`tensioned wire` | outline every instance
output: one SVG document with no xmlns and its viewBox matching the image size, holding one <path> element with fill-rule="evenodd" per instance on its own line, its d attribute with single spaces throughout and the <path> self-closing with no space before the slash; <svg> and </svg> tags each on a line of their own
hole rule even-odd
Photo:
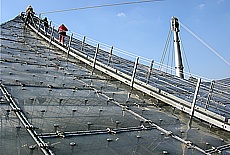
<svg viewBox="0 0 230 155">
<path fill-rule="evenodd" d="M 73 11 L 78 10 L 91 9 L 95 8 L 110 7 L 114 6 L 127 5 L 134 4 L 143 3 L 152 2 L 159 1 L 163 1 L 161 0 L 142 0 L 140 1 L 124 2 L 120 3 L 104 4 L 100 5 L 88 6 L 76 8 L 72 8 L 68 9 L 58 10 L 43 12 L 39 13 L 40 14 L 49 14 L 53 13 L 62 12 Z"/>
<path fill-rule="evenodd" d="M 96 43 L 96 41 L 91 39 L 86 39 L 89 40 L 93 40 L 91 41 Z M 190 75 L 191 77 L 191 72 Z M 130 53 L 129 52 L 129 54 L 130 54 Z"/>
<path fill-rule="evenodd" d="M 230 62 L 227 60 L 222 56 L 215 50 L 203 40 L 193 32 L 187 27 L 182 23 L 180 21 L 181 26 L 184 28 L 192 35 L 197 39 L 204 45 L 209 49 L 223 61 L 228 65 L 230 66 Z"/>
<path fill-rule="evenodd" d="M 126 55 L 132 58 L 136 58 L 137 57 L 141 58 L 142 61 L 146 63 L 150 62 L 151 60 L 147 58 L 139 56 L 139 55 L 134 54 L 130 52 L 125 51 L 115 47 L 113 49 L 113 53 L 118 53 Z M 196 35 L 184 25 L 181 23 L 180 23 L 182 26 L 183 27 L 199 40 L 213 52 L 224 61 L 228 64 L 230 65 L 230 62 L 229 62 L 225 59 L 218 53 L 212 48 L 203 41 Z M 108 45 L 97 41 L 93 39 L 87 37 L 87 42 L 96 44 L 100 43 L 99 44 L 104 46 L 108 48 L 108 49 L 112 47 Z M 202 78 L 204 80 L 211 81 L 211 79 L 194 74 L 191 73 L 190 68 L 188 72 L 184 71 L 184 74 L 191 76 L 198 77 Z M 158 68 L 162 68 L 162 67 L 167 69 L 174 70 L 174 69 L 172 66 L 171 68 L 167 65 L 162 64 L 162 62 L 159 62 L 161 63 L 155 61 L 153 64 L 161 66 Z M 82 38 L 85 36 L 77 33 L 73 32 L 72 32 L 76 38 L 76 36 L 78 36 Z M 168 43 L 168 39 L 166 43 L 167 45 Z M 187 60 L 186 61 L 187 63 Z"/>
<path fill-rule="evenodd" d="M 137 58 L 135 57 L 139 57 L 141 59 L 138 61 L 141 61 L 145 63 L 146 64 L 147 64 L 152 61 L 151 59 L 143 57 L 139 55 L 134 54 L 130 52 L 128 52 L 124 50 L 114 47 L 113 50 L 113 54 L 119 53 L 118 54 L 118 55 L 121 54 L 127 56 L 132 59 Z M 87 37 L 85 43 L 92 44 L 96 44 L 94 45 L 98 44 L 103 45 L 104 48 L 110 49 L 111 47 L 110 45 L 97 41 L 91 38 Z M 156 67 L 157 68 L 157 66 L 161 66 L 159 67 L 158 68 L 164 69 L 168 69 L 173 71 L 174 69 L 174 67 L 169 66 L 165 64 L 164 64 L 161 62 L 154 61 L 154 64 Z M 210 81 L 213 80 L 206 77 L 200 76 L 196 74 L 194 74 L 190 72 L 184 71 L 184 74 L 187 75 L 199 78 L 201 78 L 206 81 Z M 78 37 L 76 38 L 80 40 L 83 39 L 84 35 L 83 35 L 72 31 L 70 32 L 74 34 L 74 37 Z M 59 25 L 58 24 L 54 22 L 51 23 L 56 25 L 55 26 Z M 100 48 L 101 50 L 101 45 Z"/>
</svg>

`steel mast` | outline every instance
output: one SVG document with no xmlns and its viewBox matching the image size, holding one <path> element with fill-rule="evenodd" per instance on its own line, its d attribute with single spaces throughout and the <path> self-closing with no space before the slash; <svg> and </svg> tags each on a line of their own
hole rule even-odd
<svg viewBox="0 0 230 155">
<path fill-rule="evenodd" d="M 171 26 L 172 30 L 174 33 L 174 42 L 175 58 L 175 62 L 176 76 L 181 77 L 179 78 L 184 78 L 183 68 L 184 68 L 183 66 L 181 52 L 180 47 L 179 32 L 179 25 L 178 18 L 174 17 L 172 17 L 171 22 Z"/>
</svg>

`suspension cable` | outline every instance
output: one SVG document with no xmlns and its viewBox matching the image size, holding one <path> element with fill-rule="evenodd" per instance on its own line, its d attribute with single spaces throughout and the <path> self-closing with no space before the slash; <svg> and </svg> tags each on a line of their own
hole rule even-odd
<svg viewBox="0 0 230 155">
<path fill-rule="evenodd" d="M 171 63 L 171 67 L 170 65 L 171 69 L 171 75 L 173 75 L 173 71 L 174 71 L 173 67 L 173 63 L 176 63 L 174 62 L 175 58 L 174 60 L 175 54 L 174 56 L 175 52 L 173 51 L 174 47 L 174 42 L 173 44 L 173 48 L 170 50 L 172 50 Z M 171 43 L 169 43 L 172 44 L 172 40 L 171 42 L 170 40 Z M 170 44 L 170 48 L 171 48 L 171 46 Z"/>
<path fill-rule="evenodd" d="M 227 64 L 230 66 L 230 62 L 223 57 L 215 50 L 209 45 L 199 37 L 193 32 L 183 24 L 180 22 L 180 25 L 184 28 L 197 39 L 208 48 L 222 60 Z"/>
<path fill-rule="evenodd" d="M 171 42 L 172 36 L 171 38 L 172 34 L 171 36 L 170 34 L 169 45 L 168 51 L 169 51 L 167 60 L 167 64 L 165 65 L 167 65 L 166 72 L 167 74 L 168 69 L 173 67 L 169 65 L 170 60 L 171 48 L 172 40 Z M 172 53 L 173 55 L 173 51 L 172 49 Z M 171 30 L 170 32 L 172 32 Z"/>
<path fill-rule="evenodd" d="M 65 9 L 61 10 L 57 10 L 45 12 L 41 12 L 40 14 L 48 14 L 60 12 L 64 12 L 78 10 L 91 9 L 95 8 L 108 7 L 114 6 L 125 5 L 136 4 L 140 3 L 144 3 L 158 1 L 163 1 L 161 0 L 143 0 L 139 1 L 125 2 L 120 3 L 106 4 L 91 6 L 82 7 L 76 8 Z"/>
<path fill-rule="evenodd" d="M 186 64 L 188 68 L 189 75 L 191 78 L 191 73 L 190 69 L 187 58 L 186 53 L 184 49 L 184 48 L 181 37 L 179 34 L 179 38 L 181 42 L 182 48 L 182 52 L 184 56 L 186 63 Z"/>
<path fill-rule="evenodd" d="M 172 32 L 172 31 L 173 30 L 169 29 L 168 35 L 165 46 L 163 52 L 160 63 L 159 68 L 160 71 L 161 69 L 165 58 L 166 52 L 168 48 L 171 38 L 172 34 L 171 36 Z"/>
</svg>

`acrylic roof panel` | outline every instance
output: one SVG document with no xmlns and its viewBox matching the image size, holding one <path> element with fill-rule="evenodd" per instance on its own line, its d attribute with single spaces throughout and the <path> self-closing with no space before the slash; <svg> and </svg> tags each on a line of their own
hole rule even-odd
<svg viewBox="0 0 230 155">
<path fill-rule="evenodd" d="M 209 128 L 198 120 L 193 120 L 191 129 L 188 124 L 189 116 L 163 103 L 160 103 L 155 99 L 135 90 L 130 94 L 130 87 L 96 70 L 93 74 L 89 67 L 76 59 L 70 58 L 67 62 L 67 56 L 59 49 L 51 45 L 37 35 L 32 30 L 25 26 L 19 16 L 14 19 L 1 25 L 1 82 L 10 94 L 29 122 L 33 127 L 39 137 L 49 146 L 48 148 L 55 154 L 168 154 L 199 154 L 214 147 L 218 147 L 229 144 L 230 133 L 216 128 Z M 0 115 L 1 113 L 0 144 L 0 151 L 6 155 L 15 154 L 43 154 L 39 147 L 30 136 L 25 128 L 17 117 L 6 99 L 1 92 Z M 162 83 L 167 83 L 167 78 L 156 81 L 155 85 L 159 84 L 163 87 Z M 152 121 L 156 125 L 152 126 L 147 122 L 143 122 L 142 117 Z M 223 153 L 230 154 L 228 149 L 224 149 Z M 128 62 L 130 61 L 120 58 L 120 62 Z M 123 64 L 115 64 L 119 68 Z M 192 145 L 184 143 L 190 141 Z M 127 105 L 126 110 L 122 105 Z M 161 78 L 159 75 L 154 78 Z M 134 63 L 130 62 L 131 67 Z M 114 58 L 115 61 L 119 60 Z"/>
</svg>

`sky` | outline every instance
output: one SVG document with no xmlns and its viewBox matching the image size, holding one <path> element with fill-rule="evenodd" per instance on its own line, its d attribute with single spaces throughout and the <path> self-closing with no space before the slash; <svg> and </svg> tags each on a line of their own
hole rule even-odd
<svg viewBox="0 0 230 155">
<path fill-rule="evenodd" d="M 170 28 L 170 21 L 173 16 L 177 17 L 181 23 L 191 30 L 195 34 L 211 47 L 216 52 L 227 61 L 224 61 L 192 35 L 184 28 L 180 25 L 180 34 L 181 40 L 188 64 L 188 66 L 183 55 L 183 62 L 186 73 L 189 65 L 191 73 L 210 79 L 216 80 L 230 77 L 230 0 L 163 0 L 153 2 L 97 8 L 71 11 L 65 12 L 59 12 L 47 14 L 42 14 L 42 17 L 46 17 L 58 24 L 64 23 L 71 31 L 81 34 L 98 41 L 146 58 L 155 60 L 157 62 L 161 61 L 162 56 Z M 29 4 L 33 7 L 36 14 L 44 12 L 74 8 L 107 4 L 138 1 L 139 0 L 84 0 L 86 1 L 78 0 L 57 0 L 53 1 L 41 0 L 1 0 L 1 24 L 12 19 L 19 14 L 24 11 Z M 167 65 L 167 59 L 163 62 Z"/>
</svg>

